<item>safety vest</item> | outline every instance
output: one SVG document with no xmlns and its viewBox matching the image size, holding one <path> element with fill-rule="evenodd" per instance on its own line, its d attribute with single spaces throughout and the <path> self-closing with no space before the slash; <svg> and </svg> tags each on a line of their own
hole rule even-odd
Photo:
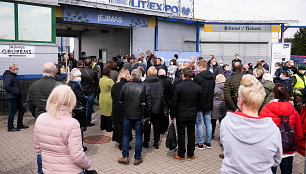
<svg viewBox="0 0 306 174">
<path fill-rule="evenodd" d="M 94 69 L 97 63 L 95 61 L 92 66 L 92 69 Z"/>
<path fill-rule="evenodd" d="M 302 95 L 302 93 L 296 89 L 301 88 L 303 88 L 301 89 L 305 88 L 306 84 L 306 77 L 304 74 L 304 82 L 303 79 L 301 77 L 296 74 L 292 75 L 295 76 L 297 81 L 296 82 L 295 86 L 294 87 L 293 92 L 298 95 Z"/>
</svg>

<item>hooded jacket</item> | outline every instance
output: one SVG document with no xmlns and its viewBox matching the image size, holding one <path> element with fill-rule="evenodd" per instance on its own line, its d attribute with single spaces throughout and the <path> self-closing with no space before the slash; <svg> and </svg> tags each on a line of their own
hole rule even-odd
<svg viewBox="0 0 306 174">
<path fill-rule="evenodd" d="M 145 84 L 148 91 L 150 91 L 149 95 L 150 95 L 151 102 L 152 108 L 151 113 L 154 114 L 159 114 L 163 112 L 164 101 L 163 88 L 161 80 L 156 76 L 149 76 L 145 79 L 144 84 Z"/>
<path fill-rule="evenodd" d="M 263 103 L 261 108 L 262 108 L 267 104 L 273 99 L 273 89 L 275 85 L 274 84 L 272 81 L 265 81 L 263 84 L 263 86 L 265 90 L 266 95 Z"/>
<path fill-rule="evenodd" d="M 20 85 L 17 79 L 17 74 L 10 71 L 11 70 L 6 70 L 3 75 L 3 82 L 4 88 L 6 92 L 5 95 L 5 99 L 12 99 L 16 100 L 21 99 L 21 90 Z"/>
<path fill-rule="evenodd" d="M 270 102 L 264 107 L 263 108 L 260 113 L 260 117 L 264 118 L 265 117 L 271 117 L 274 122 L 278 127 L 281 122 L 279 116 L 289 116 L 289 123 L 292 127 L 294 130 L 296 138 L 296 143 L 297 143 L 302 139 L 303 135 L 300 118 L 297 112 L 294 108 L 292 104 L 289 102 Z M 292 151 L 290 152 L 284 152 L 284 154 L 292 154 L 296 151 Z"/>
<path fill-rule="evenodd" d="M 297 150 L 301 155 L 305 156 L 305 150 L 306 134 L 306 107 L 305 105 L 302 109 L 302 110 L 300 114 L 301 122 L 303 123 L 301 123 L 303 131 L 303 137 L 301 141 L 299 143 L 298 141 Z"/>
<path fill-rule="evenodd" d="M 213 109 L 213 102 L 215 83 L 215 78 L 214 74 L 207 70 L 204 70 L 195 76 L 194 81 L 196 83 L 201 86 L 201 104 L 199 109 L 203 111 L 212 111 Z"/>
<path fill-rule="evenodd" d="M 279 130 L 270 118 L 251 117 L 243 113 L 239 112 L 232 113 L 228 112 L 226 117 L 222 120 L 220 130 L 220 139 L 222 144 L 224 148 L 224 157 L 221 170 L 221 173 L 234 173 L 255 174 L 259 173 L 264 174 L 272 174 L 271 167 L 276 166 L 280 164 L 282 157 L 282 148 L 281 135 Z"/>
</svg>

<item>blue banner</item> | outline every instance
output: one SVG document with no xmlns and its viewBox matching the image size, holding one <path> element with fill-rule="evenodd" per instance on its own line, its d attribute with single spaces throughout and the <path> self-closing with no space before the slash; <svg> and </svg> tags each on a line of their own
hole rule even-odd
<svg viewBox="0 0 306 174">
<path fill-rule="evenodd" d="M 91 9 L 75 7 L 65 7 L 64 10 L 64 21 L 80 22 L 89 23 L 99 24 L 114 25 L 118 26 L 139 27 L 148 27 L 149 23 L 149 18 L 145 16 L 136 15 L 117 12 L 109 11 L 98 9 Z"/>
<path fill-rule="evenodd" d="M 177 64 L 181 64 L 185 62 L 191 62 L 191 57 L 193 56 L 197 61 L 197 57 L 200 57 L 201 55 L 201 53 L 199 52 L 183 52 L 167 51 L 154 51 L 155 55 L 157 58 L 162 57 L 165 59 L 165 64 L 168 65 L 169 65 L 170 61 L 174 56 L 174 54 L 176 54 L 178 55 L 178 59 Z"/>
</svg>

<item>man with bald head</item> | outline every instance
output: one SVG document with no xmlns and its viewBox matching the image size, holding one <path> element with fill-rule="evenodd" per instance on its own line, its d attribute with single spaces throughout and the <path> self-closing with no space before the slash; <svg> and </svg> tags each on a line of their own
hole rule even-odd
<svg viewBox="0 0 306 174">
<path fill-rule="evenodd" d="M 29 90 L 27 98 L 27 105 L 28 109 L 32 114 L 36 119 L 41 113 L 43 113 L 47 111 L 45 109 L 47 100 L 51 92 L 56 85 L 60 83 L 54 80 L 54 76 L 56 72 L 56 68 L 55 64 L 51 62 L 46 62 L 48 63 L 45 63 L 42 70 L 43 73 L 43 77 L 30 85 Z"/>
<path fill-rule="evenodd" d="M 25 110 L 25 108 L 22 102 L 21 97 L 21 90 L 19 82 L 17 78 L 17 73 L 18 75 L 19 70 L 18 66 L 16 64 L 12 64 L 9 66 L 9 70 L 6 70 L 3 75 L 3 82 L 4 88 L 6 92 L 5 95 L 5 99 L 7 100 L 9 109 L 8 120 L 8 132 L 15 132 L 20 130 L 21 129 L 25 129 L 30 127 L 23 125 L 23 118 Z M 14 127 L 14 118 L 17 108 L 19 111 L 18 115 L 17 128 Z"/>
</svg>

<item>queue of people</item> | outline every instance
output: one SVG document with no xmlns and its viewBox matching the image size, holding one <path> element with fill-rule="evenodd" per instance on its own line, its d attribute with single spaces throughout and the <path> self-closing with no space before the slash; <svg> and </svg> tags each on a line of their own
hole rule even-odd
<svg viewBox="0 0 306 174">
<path fill-rule="evenodd" d="M 276 71 L 274 75 L 269 74 L 269 67 L 264 60 L 259 60 L 254 69 L 251 63 L 243 65 L 237 53 L 230 66 L 216 59 L 212 54 L 207 62 L 201 57 L 178 65 L 178 54 L 174 56 L 167 67 L 164 58 L 157 58 L 148 50 L 146 59 L 142 53 L 138 59 L 134 56 L 116 56 L 105 68 L 94 59 L 88 58 L 75 62 L 70 58 L 67 87 L 64 81 L 56 81 L 55 77 L 58 70 L 54 63 L 48 62 L 43 66 L 43 78 L 33 83 L 29 89 L 26 106 L 36 119 L 34 134 L 35 149 L 37 153 L 39 173 L 52 171 L 67 172 L 72 171 L 80 173 L 89 168 L 90 162 L 84 153 L 87 149 L 83 144 L 83 132 L 91 126 L 95 125 L 91 120 L 95 98 L 99 99 L 100 113 L 100 129 L 109 132 L 113 132 L 112 140 L 118 143 L 118 147 L 122 152 L 122 156 L 117 162 L 124 164 L 129 164 L 130 141 L 132 140 L 132 130 L 135 130 L 136 138 L 134 165 L 140 165 L 143 161 L 141 154 L 143 148 L 149 148 L 151 125 L 154 133 L 152 146 L 158 150 L 160 145 L 160 135 L 166 133 L 170 121 L 176 124 L 178 139 L 178 153 L 174 155 L 174 159 L 184 160 L 187 152 L 187 161 L 196 158 L 194 154 L 195 149 L 213 148 L 211 141 L 215 140 L 216 123 L 218 119 L 220 126 L 220 141 L 224 149 L 220 157 L 224 158 L 221 173 L 276 173 L 276 166 L 280 165 L 282 173 L 292 173 L 293 157 L 296 151 L 305 156 L 306 116 L 306 95 L 305 88 L 306 84 L 305 67 L 300 65 L 295 72 L 294 65 L 290 62 L 275 63 Z M 20 101 L 20 86 L 17 79 L 18 66 L 13 64 L 5 73 L 4 83 L 10 110 L 9 116 L 8 131 L 12 132 L 27 128 L 22 122 L 23 113 L 25 109 Z M 292 144 L 284 143 L 280 128 L 288 125 L 292 127 L 294 140 Z M 12 121 L 16 111 L 19 106 L 17 129 L 13 125 Z M 53 168 L 63 162 L 69 166 L 61 169 Z M 61 133 L 66 136 L 59 141 L 50 141 L 56 138 Z M 186 151 L 185 142 L 186 129 L 188 139 Z M 62 153 L 66 157 L 56 161 Z M 53 137 L 46 141 L 45 136 Z M 205 135 L 204 137 L 203 121 L 205 126 Z M 68 158 L 72 159 L 67 163 Z"/>
</svg>

